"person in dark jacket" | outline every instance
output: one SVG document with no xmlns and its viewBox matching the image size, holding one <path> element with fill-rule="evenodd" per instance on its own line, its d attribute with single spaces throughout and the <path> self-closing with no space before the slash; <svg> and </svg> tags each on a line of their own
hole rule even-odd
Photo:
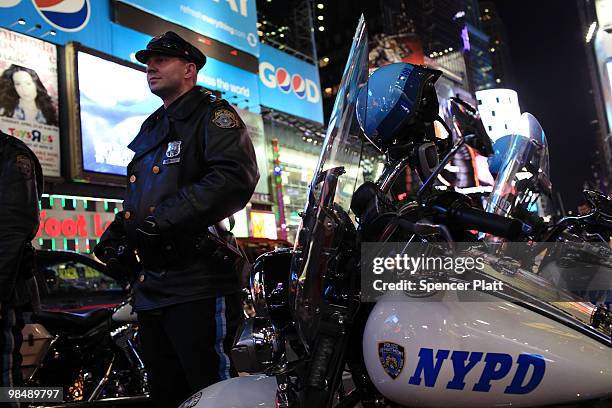
<svg viewBox="0 0 612 408">
<path fill-rule="evenodd" d="M 259 176 L 253 146 L 245 125 L 231 105 L 195 84 L 198 71 L 204 66 L 206 58 L 202 52 L 172 31 L 151 39 L 145 50 L 136 52 L 136 58 L 147 65 L 147 79 L 151 92 L 163 99 L 163 105 L 144 122 L 138 134 L 128 147 L 136 153 L 127 169 L 127 187 L 122 210 L 101 239 L 95 251 L 102 259 L 116 265 L 133 258 L 132 249 L 136 249 L 142 268 L 137 274 L 133 288 L 133 304 L 141 325 L 140 332 L 146 368 L 149 374 L 152 398 L 159 407 L 175 407 L 196 391 L 214 383 L 237 375 L 229 355 L 234 335 L 243 317 L 240 296 L 239 278 L 229 256 L 211 233 L 211 227 L 244 207 L 251 198 Z"/>
<path fill-rule="evenodd" d="M 20 348 L 23 340 L 21 334 L 24 324 L 22 313 L 25 306 L 36 309 L 39 304 L 38 293 L 34 276 L 35 252 L 30 242 L 36 235 L 39 224 L 39 200 L 43 190 L 43 176 L 40 164 L 34 153 L 19 139 L 0 132 L 0 387 L 12 387 L 21 385 L 21 360 Z"/>
</svg>

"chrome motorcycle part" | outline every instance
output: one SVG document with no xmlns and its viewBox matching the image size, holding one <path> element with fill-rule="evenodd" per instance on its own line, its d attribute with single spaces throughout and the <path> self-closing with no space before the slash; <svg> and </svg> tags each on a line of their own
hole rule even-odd
<svg viewBox="0 0 612 408">
<path fill-rule="evenodd" d="M 265 371 L 280 361 L 282 354 L 282 350 L 276 333 L 269 320 L 264 317 L 256 316 L 245 319 L 239 331 L 239 334 L 231 350 L 232 358 L 237 371 L 251 373 L 260 373 Z"/>
<path fill-rule="evenodd" d="M 264 254 L 257 258 L 252 268 L 250 282 L 251 296 L 257 317 L 268 317 L 277 330 L 284 329 L 287 325 L 291 324 L 291 314 L 289 310 L 288 297 L 288 289 L 290 282 L 290 278 L 289 274 L 292 255 L 292 249 L 284 248 Z"/>
</svg>

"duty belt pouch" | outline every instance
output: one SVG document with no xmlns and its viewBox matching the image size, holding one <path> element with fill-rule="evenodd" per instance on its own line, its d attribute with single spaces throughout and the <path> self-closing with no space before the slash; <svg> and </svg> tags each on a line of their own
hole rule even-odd
<svg viewBox="0 0 612 408">
<path fill-rule="evenodd" d="M 207 258 L 225 268 L 236 271 L 236 276 L 243 280 L 243 272 L 248 265 L 248 261 L 246 255 L 238 245 L 232 233 L 228 231 L 221 231 L 219 237 L 209 232 L 204 236 L 197 238 L 195 247 L 197 255 Z"/>
<path fill-rule="evenodd" d="M 36 278 L 37 265 L 36 262 L 36 251 L 30 242 L 27 242 L 24 247 L 19 268 L 19 274 L 17 279 L 21 280 L 25 283 L 22 285 L 16 285 L 15 302 L 18 306 L 30 305 L 33 312 L 37 312 L 40 311 L 40 299 L 38 286 Z M 23 289 L 23 293 L 20 289 L 19 288 Z"/>
</svg>

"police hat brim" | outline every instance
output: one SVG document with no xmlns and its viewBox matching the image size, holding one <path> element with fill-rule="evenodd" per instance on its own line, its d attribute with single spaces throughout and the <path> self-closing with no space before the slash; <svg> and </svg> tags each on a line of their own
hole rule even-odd
<svg viewBox="0 0 612 408">
<path fill-rule="evenodd" d="M 178 50 L 170 50 L 165 48 L 159 49 L 151 48 L 137 51 L 135 55 L 136 59 L 143 64 L 147 64 L 148 58 L 152 55 L 163 55 L 182 58 L 197 65 L 195 67 L 199 70 L 204 66 L 206 61 L 206 57 L 201 61 L 195 61 L 190 54 L 186 51 L 182 52 Z"/>
</svg>

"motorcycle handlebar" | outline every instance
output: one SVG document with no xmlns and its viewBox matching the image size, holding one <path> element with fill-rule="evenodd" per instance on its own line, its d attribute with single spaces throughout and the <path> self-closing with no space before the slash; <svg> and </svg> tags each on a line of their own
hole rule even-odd
<svg viewBox="0 0 612 408">
<path fill-rule="evenodd" d="M 434 197 L 429 203 L 437 214 L 436 218 L 439 218 L 451 228 L 458 228 L 464 230 L 475 230 L 512 240 L 518 238 L 525 232 L 530 232 L 530 227 L 517 219 L 489 213 L 481 209 L 473 208 L 466 197 L 457 193 L 449 192 Z"/>
<path fill-rule="evenodd" d="M 516 239 L 523 233 L 523 223 L 517 219 L 504 217 L 499 215 L 486 212 L 478 209 L 467 207 L 462 207 L 451 212 L 451 218 L 463 228 L 468 229 L 472 229 L 509 239 Z"/>
</svg>

